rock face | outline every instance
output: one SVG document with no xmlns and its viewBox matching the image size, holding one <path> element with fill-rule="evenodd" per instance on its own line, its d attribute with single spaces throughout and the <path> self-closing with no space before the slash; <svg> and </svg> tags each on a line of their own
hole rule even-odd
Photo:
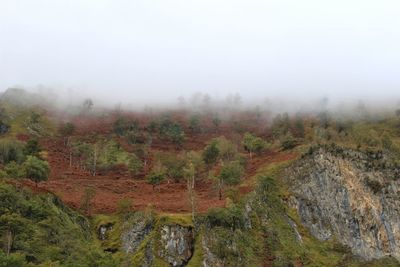
<svg viewBox="0 0 400 267">
<path fill-rule="evenodd" d="M 100 225 L 100 227 L 98 229 L 98 238 L 103 241 L 104 239 L 105 241 L 108 237 L 108 231 L 112 230 L 113 225 L 110 223 L 108 224 Z"/>
<path fill-rule="evenodd" d="M 145 220 L 139 220 L 134 224 L 130 225 L 121 235 L 122 245 L 123 250 L 128 253 L 132 253 L 136 252 L 137 249 L 142 241 L 151 231 L 153 226 L 151 221 Z"/>
<path fill-rule="evenodd" d="M 194 239 L 192 227 L 185 227 L 177 224 L 175 225 L 165 225 L 161 227 L 160 240 L 160 248 L 157 254 L 172 266 L 184 266 L 190 259 L 192 255 L 193 251 L 193 243 Z"/>
<path fill-rule="evenodd" d="M 207 235 L 203 235 L 202 237 L 201 244 L 204 256 L 203 254 L 203 258 L 202 265 L 204 267 L 220 267 L 224 266 L 224 264 L 223 260 L 219 258 L 211 251 L 209 243 L 212 242 L 212 237 Z"/>
<path fill-rule="evenodd" d="M 305 157 L 287 171 L 286 179 L 293 194 L 288 203 L 297 210 L 302 222 L 314 236 L 321 240 L 326 240 L 334 238 L 351 248 L 352 252 L 368 260 L 390 255 L 400 260 L 400 184 L 397 169 L 387 162 L 382 154 L 367 154 L 351 150 L 331 150 L 324 148 L 319 148 Z"/>
</svg>

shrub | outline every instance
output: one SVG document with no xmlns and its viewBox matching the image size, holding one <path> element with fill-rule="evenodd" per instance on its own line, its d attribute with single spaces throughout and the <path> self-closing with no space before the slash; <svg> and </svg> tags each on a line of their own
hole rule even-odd
<svg viewBox="0 0 400 267">
<path fill-rule="evenodd" d="M 133 175 L 137 175 L 142 169 L 143 165 L 141 161 L 135 154 L 132 153 L 127 156 L 129 161 L 128 166 L 128 168 Z"/>
<path fill-rule="evenodd" d="M 239 229 L 244 227 L 244 217 L 241 211 L 238 207 L 234 206 L 230 208 L 213 208 L 208 211 L 207 216 L 207 220 L 211 227 L 221 227 L 233 229 Z"/>
<path fill-rule="evenodd" d="M 50 170 L 48 162 L 45 161 L 38 158 L 34 156 L 28 156 L 26 160 L 23 164 L 22 166 L 26 177 L 34 181 L 36 184 L 41 181 L 47 180 Z"/>
<path fill-rule="evenodd" d="M 86 187 L 84 190 L 81 200 L 81 205 L 80 207 L 83 212 L 87 215 L 89 216 L 91 215 L 92 207 L 92 203 L 94 198 L 96 194 L 96 192 L 95 188 L 91 187 Z"/>
<path fill-rule="evenodd" d="M 23 168 L 20 168 L 22 167 L 15 162 L 13 161 L 9 163 L 4 167 L 4 171 L 5 173 L 7 178 L 21 178 L 25 176 L 25 172 Z"/>
<path fill-rule="evenodd" d="M 127 198 L 122 198 L 124 199 L 120 199 L 117 203 L 117 213 L 119 214 L 123 214 L 127 213 L 131 211 L 133 207 L 132 200 Z"/>
<path fill-rule="evenodd" d="M 34 156 L 39 157 L 39 155 L 42 150 L 37 139 L 32 139 L 28 140 L 24 147 L 24 154 L 28 156 L 29 155 L 30 155 Z"/>
<path fill-rule="evenodd" d="M 249 133 L 245 133 L 243 139 L 242 143 L 246 151 L 248 151 L 250 155 L 250 158 L 252 158 L 252 153 L 261 153 L 267 147 L 267 143 L 262 139 L 263 138 L 257 137 Z"/>
<path fill-rule="evenodd" d="M 238 155 L 237 148 L 237 146 L 223 136 L 222 136 L 212 140 L 215 141 L 217 143 L 217 147 L 219 151 L 219 158 L 226 162 L 231 161 L 236 159 Z"/>
<path fill-rule="evenodd" d="M 220 153 L 217 145 L 217 141 L 215 140 L 210 143 L 210 144 L 206 146 L 204 150 L 203 149 L 202 157 L 204 161 L 207 165 L 212 165 L 216 164 Z"/>
<path fill-rule="evenodd" d="M 75 125 L 73 123 L 69 122 L 66 123 L 61 125 L 59 131 L 61 134 L 61 135 L 65 136 L 69 136 L 73 134 L 75 130 Z"/>
<path fill-rule="evenodd" d="M 169 119 L 168 118 L 164 118 L 160 123 L 158 129 L 159 129 L 159 133 L 162 139 L 163 138 L 169 140 L 178 145 L 180 145 L 184 142 L 185 134 L 181 126 L 177 123 L 173 122 Z"/>
<path fill-rule="evenodd" d="M 185 159 L 181 154 L 171 153 L 158 153 L 157 156 L 158 159 L 165 168 L 165 172 L 167 177 L 171 179 L 172 179 L 176 182 L 178 182 L 182 179 L 184 175 Z"/>
<path fill-rule="evenodd" d="M 23 147 L 24 147 L 22 142 L 18 141 L 10 140 L 4 139 L 6 140 L 0 140 L 0 160 L 2 164 L 6 164 L 13 161 L 19 164 L 19 163 L 23 162 L 25 157 L 24 158 Z"/>
<path fill-rule="evenodd" d="M 190 119 L 189 126 L 190 130 L 194 133 L 199 133 L 201 130 L 200 123 L 200 119 L 199 115 L 193 115 Z"/>
<path fill-rule="evenodd" d="M 281 145 L 283 149 L 284 150 L 288 150 L 294 148 L 297 144 L 297 140 L 290 134 L 288 134 L 284 136 L 281 141 Z"/>
<path fill-rule="evenodd" d="M 147 177 L 147 182 L 153 186 L 153 190 L 154 190 L 156 186 L 160 184 L 165 178 L 165 172 L 161 171 L 152 171 Z"/>
<path fill-rule="evenodd" d="M 223 181 L 223 183 L 227 184 L 228 185 L 235 185 L 239 183 L 244 172 L 244 168 L 243 167 L 239 162 L 240 161 L 233 161 L 228 163 L 223 166 L 219 175 L 219 179 Z"/>
</svg>

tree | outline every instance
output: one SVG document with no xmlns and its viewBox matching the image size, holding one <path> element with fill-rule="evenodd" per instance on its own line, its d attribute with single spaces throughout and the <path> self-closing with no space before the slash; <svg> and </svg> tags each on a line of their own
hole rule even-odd
<svg viewBox="0 0 400 267">
<path fill-rule="evenodd" d="M 215 165 L 217 163 L 220 152 L 218 148 L 218 145 L 217 140 L 213 140 L 210 144 L 207 145 L 203 151 L 202 156 L 205 163 L 209 166 Z"/>
<path fill-rule="evenodd" d="M 22 231 L 26 230 L 27 220 L 20 216 L 19 214 L 15 213 L 8 212 L 3 214 L 0 217 L 0 230 L 5 231 L 6 233 L 6 246 L 5 244 L 6 252 L 7 256 L 9 256 L 13 246 L 16 235 Z"/>
<path fill-rule="evenodd" d="M 29 155 L 37 157 L 41 157 L 39 155 L 42 150 L 37 139 L 31 139 L 29 140 L 28 140 L 24 147 L 24 154 L 28 156 Z"/>
<path fill-rule="evenodd" d="M 67 146 L 69 145 L 69 141 L 70 137 L 75 131 L 75 125 L 73 123 L 69 122 L 66 123 L 61 125 L 59 130 L 61 134 L 64 138 L 64 145 Z"/>
<path fill-rule="evenodd" d="M 286 113 L 282 114 L 284 115 L 279 114 L 274 118 L 271 126 L 271 130 L 274 137 L 274 138 L 278 138 L 280 136 L 284 135 L 288 133 L 290 127 L 290 123 L 288 114 Z"/>
<path fill-rule="evenodd" d="M 168 118 L 164 118 L 160 123 L 158 127 L 159 131 L 159 133 L 161 137 L 171 141 L 177 145 L 179 146 L 183 143 L 185 136 L 185 134 L 180 124 L 173 122 Z"/>
<path fill-rule="evenodd" d="M 203 162 L 201 154 L 195 151 L 189 151 L 186 156 L 187 160 L 186 161 L 186 165 L 184 169 L 184 173 L 187 183 L 187 188 L 189 200 L 191 207 L 192 219 L 194 222 L 195 210 L 195 182 L 203 166 Z"/>
<path fill-rule="evenodd" d="M 236 158 L 237 158 L 238 153 L 237 150 L 237 146 L 223 136 L 222 136 L 215 139 L 214 139 L 217 143 L 217 147 L 219 151 L 219 157 L 222 161 L 227 162 L 234 160 Z"/>
<path fill-rule="evenodd" d="M 20 178 L 24 177 L 25 174 L 23 169 L 22 169 L 20 165 L 13 161 L 4 166 L 4 170 L 6 174 L 5 177 L 10 178 Z"/>
<path fill-rule="evenodd" d="M 147 167 L 147 164 L 150 153 L 150 146 L 146 144 L 142 144 L 135 147 L 135 155 L 137 155 L 143 162 L 143 166 L 146 170 Z"/>
<path fill-rule="evenodd" d="M 295 117 L 297 118 L 296 119 L 294 125 L 295 132 L 296 136 L 300 138 L 304 138 L 305 134 L 305 130 L 303 118 L 302 119 L 300 115 Z"/>
<path fill-rule="evenodd" d="M 175 153 L 162 152 L 164 153 L 157 153 L 156 157 L 161 164 L 165 167 L 165 172 L 168 179 L 172 179 L 176 182 L 178 182 L 184 177 L 185 159 L 184 155 Z"/>
<path fill-rule="evenodd" d="M 92 206 L 92 201 L 96 194 L 96 192 L 95 188 L 91 187 L 86 187 L 84 190 L 81 200 L 81 208 L 85 213 L 87 216 L 91 216 Z"/>
<path fill-rule="evenodd" d="M 219 118 L 217 114 L 213 117 L 212 121 L 216 131 L 217 130 L 218 130 L 219 127 L 221 123 L 221 119 Z"/>
<path fill-rule="evenodd" d="M 94 104 L 93 103 L 92 99 L 88 98 L 84 100 L 83 105 L 84 111 L 90 111 L 92 108 Z"/>
<path fill-rule="evenodd" d="M 185 136 L 184 132 L 179 124 L 175 123 L 169 129 L 167 135 L 170 140 L 174 143 L 179 146 L 183 143 Z"/>
<path fill-rule="evenodd" d="M 85 164 L 84 164 L 88 158 L 92 155 L 93 155 L 92 147 L 89 143 L 83 142 L 78 141 L 76 142 L 70 143 L 70 167 L 72 167 L 72 164 L 73 158 L 77 159 L 78 163 L 78 168 L 85 168 Z M 93 161 L 92 162 L 91 160 L 90 165 L 92 165 Z"/>
<path fill-rule="evenodd" d="M 186 160 L 187 164 L 186 165 L 186 169 L 189 165 L 191 166 L 195 169 L 193 169 L 194 172 L 191 178 L 192 178 L 192 181 L 190 183 L 192 188 L 194 189 L 196 180 L 196 176 L 198 180 L 198 176 L 201 171 L 203 167 L 203 162 L 202 155 L 199 153 L 195 151 L 189 151 L 186 155 Z"/>
<path fill-rule="evenodd" d="M 129 157 L 128 168 L 132 175 L 137 175 L 142 169 L 143 165 L 141 161 L 134 153 L 130 153 Z"/>
<path fill-rule="evenodd" d="M 190 119 L 189 127 L 193 133 L 199 133 L 201 129 L 200 126 L 200 119 L 199 115 L 193 115 Z"/>
<path fill-rule="evenodd" d="M 242 143 L 246 151 L 248 151 L 251 159 L 252 159 L 252 155 L 255 151 L 255 153 L 259 153 L 263 151 L 267 146 L 267 144 L 262 138 L 258 137 L 255 136 L 249 133 L 245 133 L 243 139 Z"/>
<path fill-rule="evenodd" d="M 283 149 L 284 150 L 288 150 L 294 148 L 297 144 L 297 140 L 289 133 L 288 132 L 281 140 L 281 145 Z"/>
<path fill-rule="evenodd" d="M 34 111 L 30 114 L 29 119 L 29 121 L 30 123 L 35 124 L 39 123 L 40 119 L 41 119 L 41 115 L 38 113 Z"/>
<path fill-rule="evenodd" d="M 32 180 L 36 183 L 36 188 L 40 181 L 44 181 L 47 180 L 50 170 L 48 162 L 40 159 L 34 156 L 28 156 L 25 162 L 24 162 L 22 166 L 24 170 L 26 177 Z"/>
<path fill-rule="evenodd" d="M 147 178 L 147 182 L 153 186 L 153 191 L 155 190 L 156 186 L 160 184 L 165 178 L 165 172 L 161 171 L 152 171 L 148 176 Z"/>
<path fill-rule="evenodd" d="M 0 161 L 2 164 L 6 164 L 13 161 L 19 164 L 23 162 L 25 158 L 23 151 L 24 146 L 22 142 L 13 140 L 3 139 L 4 140 L 0 140 Z"/>
<path fill-rule="evenodd" d="M 6 110 L 4 108 L 0 107 L 0 134 L 4 134 L 8 132 L 10 127 L 9 123 L 8 125 L 9 117 Z"/>
<path fill-rule="evenodd" d="M 244 168 L 243 167 L 240 163 L 239 161 L 233 161 L 223 165 L 220 174 L 218 175 L 219 185 L 219 198 L 221 201 L 222 197 L 222 191 L 225 184 L 228 185 L 235 185 L 239 183 L 244 172 Z"/>
<path fill-rule="evenodd" d="M 192 221 L 194 221 L 195 213 L 195 199 L 194 184 L 196 172 L 196 169 L 193 163 L 194 162 L 189 161 L 189 162 L 184 170 L 187 182 L 187 188 L 189 199 L 189 200 L 191 207 Z"/>
</svg>

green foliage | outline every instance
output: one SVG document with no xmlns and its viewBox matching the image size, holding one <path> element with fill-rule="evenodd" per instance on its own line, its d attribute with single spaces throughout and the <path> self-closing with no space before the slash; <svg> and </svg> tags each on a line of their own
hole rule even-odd
<svg viewBox="0 0 400 267">
<path fill-rule="evenodd" d="M 128 168 L 130 171 L 132 175 L 137 175 L 142 170 L 143 166 L 142 161 L 134 154 L 132 153 L 128 155 Z"/>
<path fill-rule="evenodd" d="M 281 142 L 281 147 L 282 145 L 283 150 L 288 150 L 293 148 L 297 145 L 297 141 L 291 134 L 287 134 L 282 138 L 280 142 Z"/>
<path fill-rule="evenodd" d="M 59 129 L 59 132 L 62 134 L 60 135 L 67 136 L 71 136 L 75 131 L 75 126 L 72 122 L 68 122 L 63 124 L 62 124 Z"/>
<path fill-rule="evenodd" d="M 5 134 L 9 131 L 10 127 L 10 125 L 9 125 L 3 121 L 0 121 L 0 135 Z"/>
<path fill-rule="evenodd" d="M 226 162 L 234 160 L 238 158 L 237 146 L 223 136 L 211 140 L 216 142 L 218 150 L 219 150 L 219 157 L 222 161 Z"/>
<path fill-rule="evenodd" d="M 219 152 L 218 145 L 216 139 L 209 144 L 207 145 L 203 151 L 202 156 L 205 163 L 210 166 L 211 165 L 215 165 L 217 162 L 219 156 Z"/>
<path fill-rule="evenodd" d="M 81 203 L 80 207 L 81 211 L 85 213 L 86 215 L 91 216 L 91 215 L 93 200 L 96 194 L 96 191 L 94 187 L 86 187 L 81 198 Z"/>
<path fill-rule="evenodd" d="M 0 161 L 2 164 L 6 164 L 13 161 L 19 164 L 23 162 L 25 158 L 24 156 L 23 149 L 24 146 L 22 142 L 9 139 L 4 139 L 0 140 Z"/>
<path fill-rule="evenodd" d="M 381 139 L 382 147 L 387 150 L 391 150 L 393 147 L 393 142 L 389 135 L 386 133 L 384 133 Z"/>
<path fill-rule="evenodd" d="M 132 200 L 127 198 L 122 198 L 124 199 L 120 199 L 117 203 L 117 213 L 120 214 L 125 214 L 133 210 L 133 205 Z"/>
<path fill-rule="evenodd" d="M 124 117 L 120 117 L 114 122 L 113 127 L 114 133 L 115 133 L 120 136 L 129 136 L 130 142 L 135 143 L 136 141 L 135 137 L 139 136 L 138 135 L 139 129 L 139 124 L 137 121 L 133 120 L 127 119 Z"/>
<path fill-rule="evenodd" d="M 228 185 L 235 185 L 239 183 L 244 172 L 244 168 L 243 167 L 240 163 L 239 161 L 233 161 L 228 163 L 223 166 L 219 175 L 219 179 L 223 181 L 223 183 L 227 184 Z"/>
<path fill-rule="evenodd" d="M 50 170 L 50 168 L 48 162 L 40 159 L 34 156 L 28 156 L 26 160 L 22 165 L 23 168 L 25 173 L 25 176 L 30 179 L 37 183 L 41 181 L 47 180 Z"/>
<path fill-rule="evenodd" d="M 163 152 L 164 153 L 159 153 L 155 156 L 165 168 L 165 172 L 166 176 L 170 179 L 172 179 L 176 182 L 178 182 L 183 179 L 184 175 L 185 159 L 184 155 L 175 153 Z"/>
<path fill-rule="evenodd" d="M 303 118 L 300 116 L 296 116 L 296 118 L 294 124 L 294 133 L 296 137 L 300 138 L 304 138 L 305 136 L 305 127 Z"/>
<path fill-rule="evenodd" d="M 104 141 L 93 144 L 86 143 L 77 141 L 72 143 L 72 153 L 75 159 L 76 159 L 80 162 L 94 171 L 95 167 L 101 170 L 106 171 L 111 169 L 119 165 L 126 166 L 130 172 L 134 175 L 138 174 L 142 169 L 142 162 L 135 154 L 127 152 L 116 142 L 113 140 L 109 141 Z"/>
<path fill-rule="evenodd" d="M 2 251 L 0 249 L 0 267 L 22 267 L 26 266 L 25 256 L 22 254 L 18 253 L 14 253 L 8 256 Z"/>
<path fill-rule="evenodd" d="M 165 172 L 161 171 L 155 171 L 153 170 L 147 177 L 147 182 L 153 186 L 153 190 L 154 190 L 156 186 L 160 184 L 165 178 Z"/>
<path fill-rule="evenodd" d="M 4 166 L 4 171 L 5 173 L 4 178 L 21 178 L 25 176 L 25 170 L 19 165 L 15 162 L 13 161 Z"/>
<path fill-rule="evenodd" d="M 201 130 L 200 123 L 200 119 L 199 115 L 195 115 L 191 116 L 189 123 L 189 129 L 194 133 L 199 133 Z"/>
<path fill-rule="evenodd" d="M 158 129 L 159 127 L 159 131 L 160 137 L 171 141 L 177 145 L 182 145 L 183 142 L 185 137 L 185 134 L 182 128 L 178 123 L 174 122 L 167 118 L 164 118 L 159 124 Z"/>
<path fill-rule="evenodd" d="M 34 195 L 28 191 L 17 189 L 9 185 L 0 183 L 0 235 L 4 236 L 11 232 L 12 234 L 12 244 L 9 257 L 0 250 L 0 266 L 10 267 L 39 265 L 44 266 L 66 266 L 70 267 L 81 266 L 120 266 L 116 260 L 112 258 L 110 254 L 105 253 L 93 244 L 89 227 L 89 223 L 85 218 L 73 211 L 63 205 L 59 199 L 49 194 Z M 5 239 L 0 239 L 0 247 L 7 248 L 7 243 Z"/>
<path fill-rule="evenodd" d="M 279 114 L 274 118 L 271 126 L 271 130 L 273 134 L 274 138 L 278 138 L 283 135 L 286 135 L 288 132 L 290 127 L 290 123 L 288 114 L 286 113 L 282 114 L 284 115 Z"/>
<path fill-rule="evenodd" d="M 31 139 L 29 140 L 28 140 L 24 147 L 23 152 L 24 150 L 24 154 L 28 156 L 29 155 L 37 157 L 39 157 L 39 155 L 42 150 L 37 139 Z"/>
<path fill-rule="evenodd" d="M 230 208 L 213 208 L 209 210 L 206 216 L 207 220 L 207 221 L 211 227 L 224 227 L 230 229 L 244 229 L 245 219 L 242 212 L 237 206 L 234 206 Z"/>
<path fill-rule="evenodd" d="M 218 129 L 222 121 L 221 120 L 218 116 L 219 115 L 215 115 L 212 120 L 212 122 L 215 128 Z"/>
<path fill-rule="evenodd" d="M 267 148 L 267 144 L 262 138 L 258 137 L 255 136 L 250 133 L 245 133 L 243 139 L 242 143 L 246 151 L 248 151 L 250 154 L 251 157 L 252 153 L 260 153 L 265 149 Z"/>
</svg>

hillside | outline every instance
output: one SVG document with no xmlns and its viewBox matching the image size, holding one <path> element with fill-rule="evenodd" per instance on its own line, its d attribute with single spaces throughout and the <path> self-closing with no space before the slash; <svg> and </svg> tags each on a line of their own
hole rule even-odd
<svg viewBox="0 0 400 267">
<path fill-rule="evenodd" d="M 398 183 L 400 160 L 400 118 L 393 113 L 357 118 L 334 116 L 328 112 L 291 115 L 255 110 L 205 110 L 125 111 L 94 107 L 88 99 L 75 112 L 66 112 L 47 105 L 22 105 L 14 100 L 19 91 L 13 91 L 0 101 L 0 129 L 4 130 L 0 139 L 0 219 L 1 247 L 0 262 L 7 266 L 399 266 L 399 245 Z M 20 101 L 30 99 L 24 94 Z"/>
</svg>

